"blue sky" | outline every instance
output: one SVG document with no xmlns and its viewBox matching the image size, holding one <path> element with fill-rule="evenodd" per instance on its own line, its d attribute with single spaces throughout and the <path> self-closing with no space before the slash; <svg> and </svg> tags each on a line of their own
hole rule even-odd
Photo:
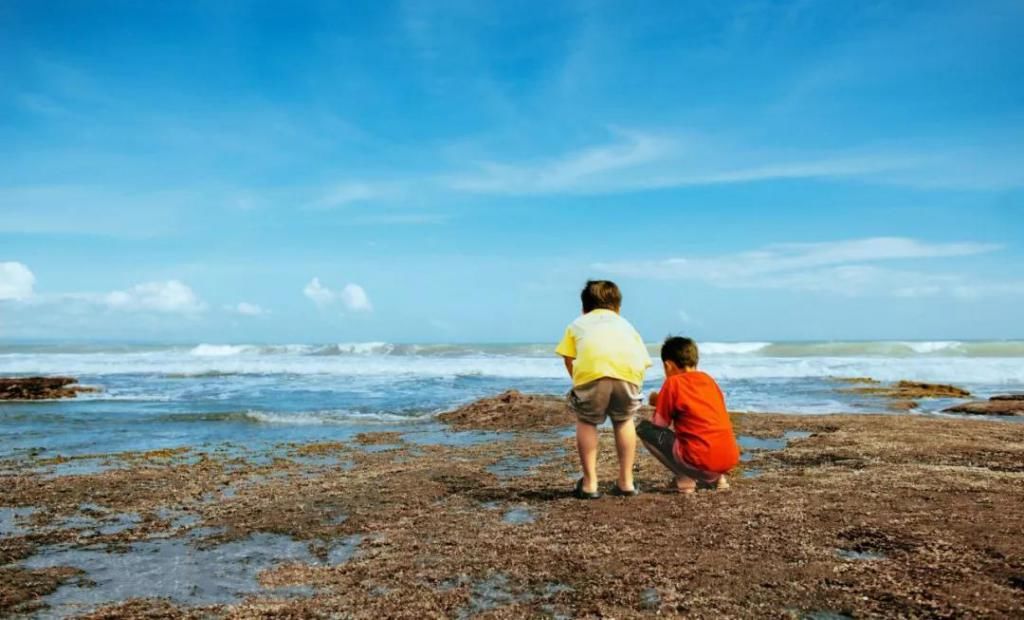
<svg viewBox="0 0 1024 620">
<path fill-rule="evenodd" d="M 1024 5 L 1019 2 L 626 2 L 111 3 L 7 1 L 0 5 L 0 337 L 240 342 L 427 341 L 553 341 L 578 311 L 578 290 L 587 277 L 612 277 L 625 292 L 624 312 L 650 341 L 678 332 L 706 340 L 1020 338 L 1024 282 Z"/>
</svg>

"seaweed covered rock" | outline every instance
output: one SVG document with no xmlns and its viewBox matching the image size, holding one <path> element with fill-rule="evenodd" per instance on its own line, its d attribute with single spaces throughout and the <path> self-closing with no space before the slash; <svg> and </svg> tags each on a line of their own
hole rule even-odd
<svg viewBox="0 0 1024 620">
<path fill-rule="evenodd" d="M 969 391 L 952 385 L 905 381 L 900 381 L 889 385 L 876 385 L 848 388 L 844 391 L 862 394 L 904 400 L 911 400 L 921 398 L 965 398 L 971 395 Z"/>
<path fill-rule="evenodd" d="M 568 410 L 564 398 L 546 395 L 528 395 L 515 390 L 509 390 L 496 396 L 478 400 L 452 411 L 440 414 L 439 419 L 457 429 L 500 430 L 541 430 L 568 426 L 574 423 L 574 418 Z"/>
<path fill-rule="evenodd" d="M 906 381 L 884 384 L 870 377 L 833 377 L 832 380 L 839 383 L 854 384 L 854 387 L 840 388 L 841 392 L 857 394 L 872 397 L 887 399 L 886 408 L 892 411 L 908 411 L 918 408 L 917 399 L 926 398 L 965 398 L 970 396 L 970 392 L 961 388 L 951 385 Z"/>
<path fill-rule="evenodd" d="M 984 401 L 973 401 L 956 405 L 943 410 L 944 412 L 953 413 L 983 415 L 1014 416 L 1024 416 L 1024 394 L 996 395 Z"/>
<path fill-rule="evenodd" d="M 34 376 L 32 377 L 16 377 L 0 378 L 0 401 L 7 400 L 46 400 L 51 399 L 74 398 L 81 392 L 95 392 L 96 388 L 78 385 L 76 378 L 64 376 L 48 377 Z"/>
</svg>

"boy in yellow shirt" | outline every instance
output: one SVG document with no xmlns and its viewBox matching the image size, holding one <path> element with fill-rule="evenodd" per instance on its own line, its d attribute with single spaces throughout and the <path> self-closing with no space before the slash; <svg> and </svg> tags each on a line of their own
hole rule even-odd
<svg viewBox="0 0 1024 620">
<path fill-rule="evenodd" d="M 631 496 L 637 494 L 632 477 L 636 446 L 636 435 L 633 417 L 642 402 L 642 386 L 645 370 L 653 364 L 641 337 L 629 322 L 619 315 L 623 296 L 613 281 L 588 281 L 581 293 L 582 315 L 569 325 L 555 352 L 562 356 L 574 386 L 567 395 L 568 405 L 577 417 L 576 431 L 577 443 L 583 473 L 574 490 L 574 496 L 581 499 L 595 499 L 599 497 L 596 464 L 598 445 L 597 427 L 608 417 L 612 418 L 619 466 L 618 480 L 611 492 L 615 495 Z"/>
</svg>

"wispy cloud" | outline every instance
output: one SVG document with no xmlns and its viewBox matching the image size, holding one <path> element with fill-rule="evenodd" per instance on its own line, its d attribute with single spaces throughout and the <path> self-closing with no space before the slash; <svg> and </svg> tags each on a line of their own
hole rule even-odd
<svg viewBox="0 0 1024 620">
<path fill-rule="evenodd" d="M 775 147 L 715 134 L 695 133 L 681 126 L 658 129 L 611 129 L 609 139 L 588 146 L 530 159 L 477 158 L 470 170 L 438 175 L 437 182 L 443 189 L 468 193 L 500 195 L 540 195 L 563 194 L 592 195 L 785 180 L 842 180 L 919 189 L 958 189 L 974 191 L 998 191 L 1024 187 L 1024 159 L 1016 145 L 1019 132 L 1005 132 L 997 138 L 980 136 L 976 142 L 964 137 L 939 143 L 924 141 L 854 144 L 839 148 Z"/>
<path fill-rule="evenodd" d="M 321 283 L 318 277 L 314 277 L 306 286 L 303 291 L 304 295 L 312 301 L 319 307 L 325 307 L 337 301 L 341 303 L 349 310 L 361 312 L 371 312 L 373 307 L 368 295 L 362 286 L 352 283 L 347 284 L 339 291 L 332 290 Z"/>
<path fill-rule="evenodd" d="M 688 325 L 697 326 L 701 325 L 701 322 L 696 319 L 688 312 L 684 310 L 680 310 L 677 314 L 680 321 L 684 324 Z"/>
<path fill-rule="evenodd" d="M 673 146 L 671 141 L 649 134 L 619 131 L 615 142 L 586 148 L 548 160 L 524 164 L 508 164 L 489 162 L 479 162 L 477 172 L 447 178 L 447 184 L 451 189 L 468 192 L 521 194 L 559 192 L 576 192 L 607 185 L 607 174 L 658 161 L 665 157 Z"/>
<path fill-rule="evenodd" d="M 881 294 L 902 297 L 918 297 L 945 294 L 963 298 L 1024 291 L 1024 283 L 993 283 L 973 282 L 961 275 L 896 269 L 876 264 L 902 260 L 962 257 L 988 253 L 1000 249 L 1000 245 L 974 242 L 933 243 L 899 237 L 877 237 L 833 242 L 776 244 L 752 251 L 709 257 L 678 257 L 659 260 L 594 264 L 594 268 L 614 275 L 655 279 L 700 281 L 722 288 L 754 288 L 828 292 L 851 296 Z"/>
<path fill-rule="evenodd" d="M 911 170 L 926 163 L 926 157 L 909 152 L 863 151 L 784 153 L 772 153 L 756 148 L 728 147 L 711 138 L 691 136 L 682 138 L 672 132 L 656 133 L 641 131 L 615 130 L 612 141 L 541 160 L 515 163 L 478 162 L 474 171 L 442 177 L 442 183 L 449 189 L 465 192 L 492 194 L 593 194 L 649 190 L 787 179 L 833 178 L 865 178 Z M 894 175 L 887 182 L 899 182 Z"/>
<path fill-rule="evenodd" d="M 35 277 L 25 264 L 18 262 L 0 262 L 0 300 L 22 301 L 32 297 L 34 292 Z"/>
<path fill-rule="evenodd" d="M 83 234 L 131 238 L 144 238 L 166 234 L 177 227 L 182 204 L 204 204 L 201 192 L 174 190 L 136 191 L 89 185 L 55 184 L 56 185 L 0 186 L 0 233 Z"/>
<path fill-rule="evenodd" d="M 362 181 L 351 181 L 338 184 L 326 190 L 310 204 L 309 208 L 316 210 L 324 210 L 346 206 L 350 204 L 377 201 L 397 196 L 399 192 L 397 185 L 390 183 L 381 183 Z"/>
<path fill-rule="evenodd" d="M 351 225 L 373 225 L 402 226 L 429 225 L 444 223 L 450 219 L 449 215 L 440 213 L 418 212 L 404 212 L 382 213 L 376 212 L 371 214 L 354 216 L 346 221 Z"/>
</svg>

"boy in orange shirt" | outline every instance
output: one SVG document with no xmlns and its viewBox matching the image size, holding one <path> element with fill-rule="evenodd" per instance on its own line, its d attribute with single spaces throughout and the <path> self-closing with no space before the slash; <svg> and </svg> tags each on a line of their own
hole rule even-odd
<svg viewBox="0 0 1024 620">
<path fill-rule="evenodd" d="M 674 487 L 681 493 L 692 493 L 700 486 L 721 489 L 729 488 L 725 474 L 739 462 L 739 450 L 721 390 L 713 378 L 707 374 L 697 370 L 699 355 L 696 343 L 689 338 L 671 337 L 664 342 L 661 353 L 666 379 L 660 392 L 652 395 L 652 403 L 657 408 L 652 421 L 643 421 L 637 425 L 637 435 L 648 450 L 675 474 Z"/>
</svg>

